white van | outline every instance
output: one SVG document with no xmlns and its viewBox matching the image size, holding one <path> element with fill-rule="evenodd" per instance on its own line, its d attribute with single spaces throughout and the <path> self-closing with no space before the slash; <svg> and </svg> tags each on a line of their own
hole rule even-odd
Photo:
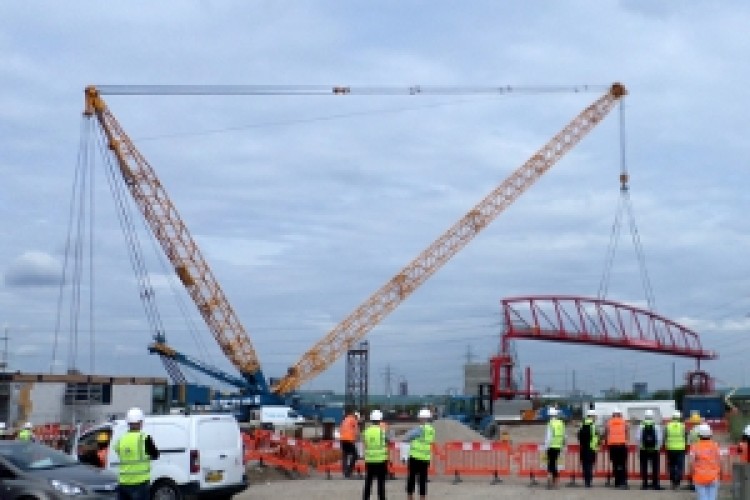
<svg viewBox="0 0 750 500">
<path fill-rule="evenodd" d="M 142 431 L 150 435 L 160 453 L 159 459 L 151 462 L 151 499 L 180 499 L 184 497 L 204 497 L 214 499 L 228 499 L 247 488 L 247 480 L 243 459 L 243 443 L 238 423 L 231 414 L 196 414 L 185 415 L 146 416 Z M 88 429 L 71 443 L 70 451 L 81 460 L 95 450 L 99 433 L 106 432 L 111 436 L 106 468 L 117 473 L 119 461 L 113 445 L 129 429 L 125 420 L 115 420 Z"/>
<path fill-rule="evenodd" d="M 259 423 L 261 427 L 272 429 L 280 429 L 293 427 L 304 424 L 306 419 L 289 406 L 277 405 L 265 405 L 256 410 L 251 411 L 250 420 L 251 423 Z"/>
</svg>

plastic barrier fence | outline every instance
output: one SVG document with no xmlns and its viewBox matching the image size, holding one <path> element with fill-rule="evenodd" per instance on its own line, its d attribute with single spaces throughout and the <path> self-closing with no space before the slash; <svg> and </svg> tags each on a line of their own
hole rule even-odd
<svg viewBox="0 0 750 500">
<path fill-rule="evenodd" d="M 461 475 L 484 476 L 492 476 L 494 483 L 501 482 L 500 476 L 510 476 L 511 470 L 512 446 L 506 443 L 500 442 L 449 442 L 444 445 L 445 460 L 444 465 L 444 474 L 454 476 L 454 483 L 461 482 Z"/>
</svg>

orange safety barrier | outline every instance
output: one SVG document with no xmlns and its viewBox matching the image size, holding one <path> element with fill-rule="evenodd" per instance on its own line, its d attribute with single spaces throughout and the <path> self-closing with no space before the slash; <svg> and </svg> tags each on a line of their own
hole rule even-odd
<svg viewBox="0 0 750 500">
<path fill-rule="evenodd" d="M 502 442 L 449 442 L 444 444 L 445 459 L 443 472 L 447 475 L 454 475 L 454 483 L 461 482 L 460 474 L 469 475 L 489 475 L 493 477 L 493 484 L 501 482 L 500 476 L 509 476 L 511 471 L 512 445 Z"/>
<path fill-rule="evenodd" d="M 537 477 L 546 477 L 547 473 L 547 469 L 545 451 L 542 445 L 535 443 L 523 443 L 516 446 L 516 456 L 518 463 L 518 476 L 523 477 L 528 476 L 530 481 L 530 485 L 534 485 L 538 484 Z"/>
</svg>

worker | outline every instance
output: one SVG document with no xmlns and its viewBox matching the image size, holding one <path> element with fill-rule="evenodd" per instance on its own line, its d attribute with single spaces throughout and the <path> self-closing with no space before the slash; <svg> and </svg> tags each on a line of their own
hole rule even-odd
<svg viewBox="0 0 750 500">
<path fill-rule="evenodd" d="M 108 458 L 110 439 L 110 433 L 102 431 L 97 434 L 96 442 L 97 440 L 97 447 L 96 456 L 97 454 L 98 467 L 104 469 L 107 467 L 108 462 Z"/>
<path fill-rule="evenodd" d="M 148 500 L 150 496 L 149 488 L 151 467 L 150 460 L 157 460 L 160 454 L 151 437 L 142 431 L 144 415 L 140 408 L 131 408 L 126 415 L 128 430 L 116 443 L 114 447 L 120 462 L 119 466 L 118 493 L 119 500 Z"/>
<path fill-rule="evenodd" d="M 718 495 L 718 488 L 721 471 L 720 449 L 718 444 L 711 439 L 712 435 L 711 427 L 706 423 L 698 425 L 697 434 L 700 440 L 690 447 L 690 457 L 692 481 L 696 491 L 698 500 L 716 500 Z"/>
<path fill-rule="evenodd" d="M 595 418 L 596 414 L 595 409 L 589 409 L 578 432 L 579 448 L 579 455 L 581 464 L 584 487 L 589 488 L 592 486 L 593 472 L 599 445 L 599 436 L 597 431 Z"/>
<path fill-rule="evenodd" d="M 661 426 L 654 421 L 654 414 L 651 409 L 647 409 L 644 414 L 644 418 L 639 427 L 636 439 L 639 448 L 640 473 L 642 482 L 641 489 L 644 490 L 650 489 L 658 490 L 662 489 L 659 483 L 660 450 L 663 442 Z M 649 486 L 649 470 L 650 469 L 651 483 Z"/>
<path fill-rule="evenodd" d="M 388 439 L 380 424 L 382 423 L 383 417 L 382 413 L 379 409 L 375 409 L 370 412 L 369 419 L 370 423 L 362 434 L 366 474 L 363 495 L 363 500 L 369 500 L 373 480 L 377 480 L 377 488 L 378 500 L 385 500 L 385 482 L 387 474 L 388 450 Z"/>
<path fill-rule="evenodd" d="M 32 430 L 33 426 L 31 422 L 26 422 L 23 427 L 18 433 L 17 439 L 24 441 L 35 441 L 34 435 Z"/>
<path fill-rule="evenodd" d="M 565 442 L 565 424 L 559 417 L 559 411 L 554 407 L 550 407 L 548 411 L 549 420 L 546 431 L 544 446 L 546 452 L 548 475 L 548 480 L 547 485 L 548 489 L 557 489 L 559 481 L 559 472 L 557 466 L 557 462 Z"/>
<path fill-rule="evenodd" d="M 417 479 L 419 483 L 419 491 L 420 499 L 426 499 L 427 491 L 428 472 L 432 456 L 432 445 L 435 441 L 436 433 L 435 429 L 431 422 L 432 420 L 432 412 L 426 408 L 422 408 L 418 413 L 419 425 L 406 433 L 402 440 L 410 443 L 409 451 L 408 468 L 406 491 L 408 500 L 413 500 L 414 493 Z"/>
<path fill-rule="evenodd" d="M 621 409 L 617 406 L 613 411 L 611 418 L 607 421 L 605 439 L 608 447 L 615 488 L 628 489 L 627 478 L 628 473 L 627 468 L 628 445 L 629 439 L 629 431 L 627 422 L 623 419 Z"/>
<path fill-rule="evenodd" d="M 680 486 L 682 480 L 687 441 L 687 437 L 685 425 L 681 418 L 682 416 L 680 411 L 677 410 L 673 412 L 671 420 L 665 425 L 665 433 L 664 446 L 666 450 L 666 458 L 670 481 L 672 490 L 677 490 Z"/>
<path fill-rule="evenodd" d="M 750 463 L 750 424 L 747 424 L 744 429 L 738 447 L 740 461 L 743 463 Z"/>
<path fill-rule="evenodd" d="M 342 455 L 342 471 L 344 478 L 352 478 L 352 473 L 354 469 L 357 458 L 357 454 L 356 443 L 359 437 L 359 413 L 350 409 L 340 425 L 339 432 L 339 437 Z"/>
</svg>

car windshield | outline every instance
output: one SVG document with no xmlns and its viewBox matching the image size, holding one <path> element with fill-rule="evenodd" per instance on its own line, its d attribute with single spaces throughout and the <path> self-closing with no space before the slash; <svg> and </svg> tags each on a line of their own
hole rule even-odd
<svg viewBox="0 0 750 500">
<path fill-rule="evenodd" d="M 34 442 L 12 441 L 0 443 L 0 456 L 20 469 L 26 471 L 64 467 L 74 465 L 78 463 L 76 459 L 59 451 L 44 445 Z"/>
</svg>

